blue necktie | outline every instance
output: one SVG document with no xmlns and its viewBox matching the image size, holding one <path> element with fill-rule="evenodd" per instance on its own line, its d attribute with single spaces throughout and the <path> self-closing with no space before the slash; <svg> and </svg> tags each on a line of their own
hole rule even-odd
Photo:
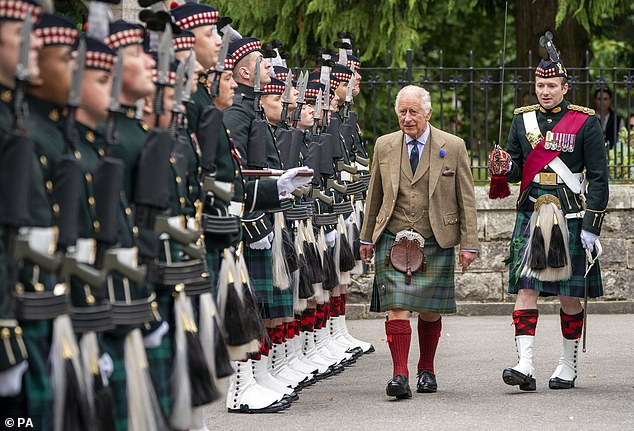
<svg viewBox="0 0 634 431">
<path fill-rule="evenodd" d="M 412 173 L 415 174 L 419 161 L 418 140 L 414 140 L 409 143 L 413 145 L 410 155 L 409 159 L 411 167 Z"/>
</svg>

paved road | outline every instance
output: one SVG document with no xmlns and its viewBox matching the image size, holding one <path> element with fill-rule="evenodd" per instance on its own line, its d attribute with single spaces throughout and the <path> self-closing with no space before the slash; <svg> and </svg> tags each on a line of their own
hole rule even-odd
<svg viewBox="0 0 634 431">
<path fill-rule="evenodd" d="M 359 338 L 372 342 L 376 349 L 375 353 L 361 357 L 357 363 L 339 375 L 305 389 L 291 408 L 281 413 L 264 415 L 228 414 L 223 403 L 214 404 L 209 411 L 208 427 L 212 430 L 396 430 L 470 430 L 522 430 L 634 430 L 634 335 L 631 329 L 634 325 L 634 315 L 591 315 L 588 330 L 588 352 L 580 355 L 580 366 L 576 389 L 565 391 L 548 390 L 548 380 L 557 362 L 561 339 L 558 316 L 548 315 L 540 318 L 536 343 L 537 392 L 525 393 L 504 384 L 500 376 L 504 367 L 515 365 L 516 355 L 510 316 L 463 317 L 455 316 L 445 317 L 436 362 L 439 392 L 435 394 L 416 394 L 411 400 L 394 401 L 385 396 L 384 387 L 391 374 L 391 359 L 385 339 L 383 320 L 362 320 L 349 322 L 350 331 Z M 410 373 L 414 374 L 418 355 L 415 326 L 410 355 Z"/>
</svg>

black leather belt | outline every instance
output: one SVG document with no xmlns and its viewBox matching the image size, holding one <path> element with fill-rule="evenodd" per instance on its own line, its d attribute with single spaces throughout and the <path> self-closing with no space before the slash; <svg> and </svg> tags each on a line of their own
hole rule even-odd
<svg viewBox="0 0 634 431">
<path fill-rule="evenodd" d="M 169 264 L 160 262 L 152 264 L 148 273 L 148 281 L 154 284 L 173 286 L 182 283 L 192 282 L 203 278 L 208 279 L 208 271 L 205 259 L 193 259 L 190 260 L 172 263 Z"/>
<path fill-rule="evenodd" d="M 100 305 L 84 307 L 71 308 L 71 318 L 74 330 L 80 333 L 91 332 L 89 331 L 101 332 L 113 329 L 115 327 L 112 314 L 112 307 L 109 303 L 108 304 Z"/>
<path fill-rule="evenodd" d="M 297 206 L 285 212 L 285 217 L 287 221 L 296 221 L 305 220 L 309 218 L 311 214 L 306 206 Z"/>
<path fill-rule="evenodd" d="M 202 226 L 205 233 L 233 235 L 240 232 L 240 218 L 231 215 L 223 216 L 208 214 L 202 214 Z"/>
<path fill-rule="evenodd" d="M 332 225 L 337 224 L 338 219 L 338 215 L 333 213 L 329 213 L 327 214 L 314 214 L 313 217 L 313 221 L 315 226 L 321 226 Z"/>
<path fill-rule="evenodd" d="M 353 211 L 354 210 L 351 202 L 349 201 L 345 201 L 341 202 L 335 203 L 333 205 L 333 213 L 340 215 L 349 216 Z"/>
<path fill-rule="evenodd" d="M 120 301 L 116 301 L 112 303 L 112 318 L 115 325 L 138 325 L 157 320 L 160 320 L 158 313 L 158 303 L 154 299 L 154 295 L 150 296 L 150 297 L 128 302 Z"/>
<path fill-rule="evenodd" d="M 69 312 L 69 301 L 68 294 L 56 295 L 52 292 L 25 292 L 21 293 L 15 293 L 15 298 L 16 314 L 19 320 L 52 320 L 59 316 Z"/>
</svg>

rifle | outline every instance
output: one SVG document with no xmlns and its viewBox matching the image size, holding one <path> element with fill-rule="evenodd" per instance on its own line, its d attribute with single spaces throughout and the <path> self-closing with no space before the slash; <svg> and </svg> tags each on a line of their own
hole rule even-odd
<svg viewBox="0 0 634 431">
<path fill-rule="evenodd" d="M 300 121 L 302 108 L 305 103 L 305 93 L 307 88 L 308 80 L 308 72 L 302 72 L 299 77 L 297 86 L 298 94 L 297 106 L 294 112 L 293 111 L 292 126 L 293 128 L 297 128 L 298 122 Z"/>
</svg>

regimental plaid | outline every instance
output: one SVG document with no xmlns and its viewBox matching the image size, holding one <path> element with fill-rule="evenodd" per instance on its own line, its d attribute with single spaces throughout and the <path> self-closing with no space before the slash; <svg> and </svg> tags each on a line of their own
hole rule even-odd
<svg viewBox="0 0 634 431">
<path fill-rule="evenodd" d="M 255 294 L 257 301 L 261 308 L 265 309 L 272 303 L 273 299 L 272 266 L 272 254 L 271 250 L 254 250 L 248 247 L 244 251 L 245 262 L 250 276 L 252 289 Z"/>
<path fill-rule="evenodd" d="M 127 431 L 128 427 L 127 383 L 125 369 L 124 352 L 125 334 L 119 334 L 105 333 L 100 338 L 100 349 L 102 353 L 108 353 L 113 362 L 113 370 L 108 380 L 113 399 L 115 423 L 117 431 Z"/>
<path fill-rule="evenodd" d="M 196 41 L 195 37 L 187 36 L 183 37 L 175 37 L 173 41 L 174 45 L 175 52 L 179 52 L 188 50 L 194 47 Z"/>
<path fill-rule="evenodd" d="M 274 319 L 279 318 L 292 317 L 294 316 L 293 305 L 293 292 L 292 288 L 282 289 L 273 286 L 271 298 L 272 300 L 268 307 L 268 311 L 269 313 L 268 318 Z"/>
<path fill-rule="evenodd" d="M 215 25 L 218 20 L 218 12 L 214 10 L 215 11 L 206 11 L 191 15 L 177 21 L 176 23 L 180 28 L 185 29 L 190 29 L 202 26 L 209 25 Z"/>
<path fill-rule="evenodd" d="M 48 369 L 48 362 L 50 351 L 50 342 L 52 334 L 52 321 L 22 321 L 21 326 L 23 330 L 23 339 L 28 352 L 28 368 L 24 377 L 24 391 L 26 395 L 26 403 L 28 416 L 33 420 L 34 429 L 45 429 L 53 423 L 53 392 Z"/>
<path fill-rule="evenodd" d="M 79 33 L 76 29 L 67 27 L 47 27 L 43 28 L 37 28 L 33 31 L 42 41 L 43 46 L 66 45 L 73 46 Z"/>
<path fill-rule="evenodd" d="M 112 34 L 105 38 L 105 42 L 110 48 L 115 50 L 119 48 L 135 44 L 143 44 L 144 30 L 141 28 L 134 28 L 132 29 L 126 29 Z"/>
<path fill-rule="evenodd" d="M 174 322 L 174 302 L 169 289 L 159 289 L 157 299 L 159 306 L 159 312 L 163 320 L 169 323 L 170 329 L 163 337 L 159 346 L 145 349 L 148 362 L 148 366 L 157 397 L 165 416 L 169 417 L 171 413 L 172 397 L 172 376 L 174 352 L 176 346 L 173 344 L 175 323 Z M 143 336 L 147 335 L 158 328 L 160 322 L 157 322 L 151 326 L 149 330 L 142 329 Z"/>
<path fill-rule="evenodd" d="M 377 244 L 376 257 L 375 288 L 380 296 L 378 305 L 379 311 L 386 311 L 392 309 L 402 309 L 414 311 L 424 311 L 442 313 L 452 313 L 456 311 L 454 280 L 455 254 L 454 248 L 441 248 L 433 237 L 425 239 L 426 272 L 413 273 L 410 286 L 405 283 L 405 274 L 397 271 L 385 260 L 396 236 L 388 232 L 384 232 Z"/>
<path fill-rule="evenodd" d="M 276 84 L 269 83 L 264 86 L 262 92 L 264 94 L 282 94 L 284 91 L 285 87 L 280 85 Z"/>
<path fill-rule="evenodd" d="M 255 40 L 246 43 L 231 53 L 231 58 L 226 59 L 230 62 L 231 69 L 238 63 L 240 59 L 252 52 L 256 51 L 261 50 L 262 46 L 261 45 L 261 41 Z"/>
<path fill-rule="evenodd" d="M 34 4 L 18 0 L 0 0 L 0 18 L 10 20 L 23 21 L 30 11 L 33 23 L 37 23 L 42 13 L 42 8 Z"/>
<path fill-rule="evenodd" d="M 103 70 L 109 73 L 112 69 L 116 60 L 116 56 L 114 56 L 108 53 L 96 51 L 86 51 L 85 67 L 88 69 L 92 69 Z"/>
<path fill-rule="evenodd" d="M 517 215 L 510 248 L 509 283 L 508 293 L 517 294 L 520 288 L 533 289 L 539 291 L 541 296 L 561 295 L 565 296 L 584 297 L 585 282 L 588 282 L 588 296 L 592 298 L 603 296 L 603 289 L 599 261 L 595 262 L 588 275 L 584 278 L 586 267 L 586 255 L 581 243 L 580 235 L 582 227 L 582 219 L 568 219 L 567 223 L 569 234 L 568 242 L 570 259 L 572 267 L 572 275 L 570 279 L 556 282 L 544 282 L 533 278 L 519 277 L 521 270 L 521 262 L 524 251 L 529 241 L 530 231 L 530 218 L 532 214 L 534 205 L 530 199 L 526 199 Z M 553 190 L 539 187 L 533 183 L 530 190 L 530 198 L 535 199 L 544 194 L 554 194 Z"/>
</svg>

